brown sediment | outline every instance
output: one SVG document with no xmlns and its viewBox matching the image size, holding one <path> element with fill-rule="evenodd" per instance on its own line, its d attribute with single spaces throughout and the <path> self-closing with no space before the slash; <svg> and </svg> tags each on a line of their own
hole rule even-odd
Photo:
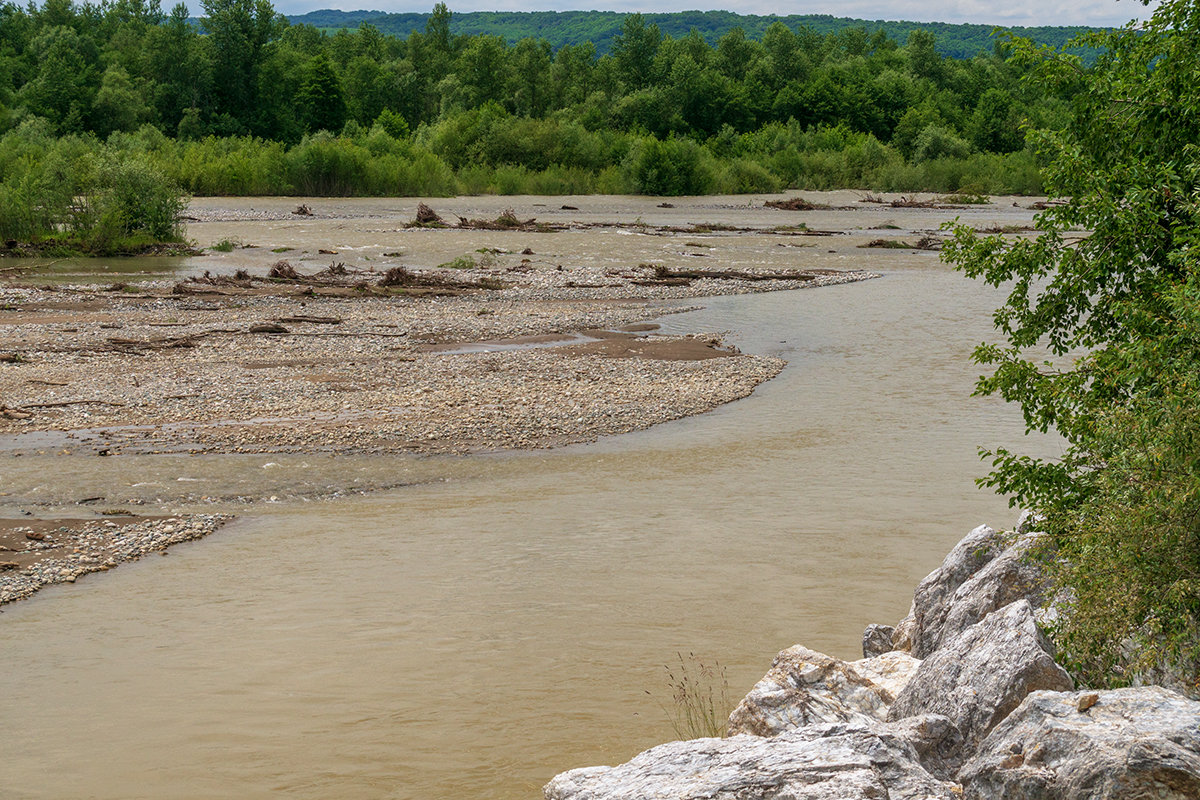
<svg viewBox="0 0 1200 800">
<path fill-rule="evenodd" d="M 209 535 L 234 517 L 223 514 L 208 514 L 137 516 L 115 509 L 101 511 L 102 518 L 77 519 L 0 519 L 0 605 L 26 598 L 46 586 L 57 583 L 74 583 L 79 577 L 91 572 L 106 571 L 120 564 L 153 552 L 165 553 L 171 545 Z"/>
</svg>

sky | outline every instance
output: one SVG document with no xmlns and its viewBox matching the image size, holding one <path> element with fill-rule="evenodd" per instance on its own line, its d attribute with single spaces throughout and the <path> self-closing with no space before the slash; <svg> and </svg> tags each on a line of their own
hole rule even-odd
<svg viewBox="0 0 1200 800">
<path fill-rule="evenodd" d="M 1134 18 L 1146 19 L 1151 11 L 1136 0 L 904 0 L 811 0 L 799 3 L 782 4 L 773 0 L 664 0 L 651 5 L 630 0 L 445 0 L 452 12 L 483 11 L 581 10 L 594 9 L 645 13 L 688 10 L 727 10 L 742 14 L 820 14 L 867 19 L 980 23 L 1007 26 L 1063 26 L 1067 25 L 1120 26 Z M 437 0 L 273 0 L 274 9 L 283 14 L 298 14 L 313 10 L 331 8 L 349 11 L 367 9 L 393 13 L 429 11 Z M 189 5 L 200 5 L 194 0 Z"/>
</svg>

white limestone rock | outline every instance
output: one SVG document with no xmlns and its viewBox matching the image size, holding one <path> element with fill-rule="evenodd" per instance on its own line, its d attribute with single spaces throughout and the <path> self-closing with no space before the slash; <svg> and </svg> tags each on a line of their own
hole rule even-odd
<svg viewBox="0 0 1200 800">
<path fill-rule="evenodd" d="M 1001 533 L 985 525 L 973 530 L 953 547 L 940 566 L 924 578 L 915 590 L 913 604 L 908 617 L 897 625 L 893 635 L 895 648 L 910 651 L 920 659 L 936 648 L 933 643 L 939 639 L 955 591 L 985 565 L 1003 551 L 1005 543 Z"/>
<path fill-rule="evenodd" d="M 728 734 L 748 733 L 759 736 L 774 736 L 797 727 L 824 722 L 882 721 L 887 719 L 887 709 L 920 663 L 905 653 L 891 652 L 874 658 L 848 662 L 796 645 L 778 654 L 769 671 L 751 690 L 730 715 Z"/>
<path fill-rule="evenodd" d="M 787 800 L 878 800 L 884 797 L 911 800 L 959 800 L 957 785 L 937 779 L 920 765 L 914 746 L 905 738 L 914 726 L 893 726 L 879 723 L 821 723 L 790 731 L 772 738 L 740 735 L 725 739 L 704 739 L 667 743 L 644 752 L 618 767 L 591 767 L 561 773 L 543 788 L 546 800 Z"/>
<path fill-rule="evenodd" d="M 920 714 L 941 714 L 952 720 L 962 733 L 966 747 L 970 749 L 981 740 L 1031 692 L 1039 689 L 1066 691 L 1074 688 L 1072 679 L 1054 660 L 1048 651 L 1048 645 L 1037 627 L 1032 609 L 1027 600 L 1019 600 L 987 616 L 923 661 L 889 709 L 888 719 L 894 721 Z"/>
<path fill-rule="evenodd" d="M 1156 800 L 1194 800 L 1200 797 L 1200 703 L 1158 686 L 1106 691 L 1065 693 L 1045 691 L 1032 692 L 980 745 L 976 754 L 959 772 L 966 798 L 977 800 L 1016 798 L 1023 800 L 1124 800 L 1128 798 L 1152 798 Z"/>
</svg>

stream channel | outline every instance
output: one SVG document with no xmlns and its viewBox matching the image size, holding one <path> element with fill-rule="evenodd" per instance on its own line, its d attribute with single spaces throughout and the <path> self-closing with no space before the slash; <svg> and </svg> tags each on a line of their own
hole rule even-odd
<svg viewBox="0 0 1200 800">
<path fill-rule="evenodd" d="M 661 318 L 664 332 L 725 331 L 743 351 L 784 357 L 788 368 L 745 400 L 642 432 L 549 451 L 461 457 L 123 456 L 119 477 L 104 477 L 110 460 L 29 459 L 4 477 L 15 495 L 35 498 L 50 469 L 60 495 L 104 483 L 252 486 L 266 470 L 281 489 L 277 500 L 237 509 L 240 518 L 210 537 L 9 606 L 0 614 L 0 648 L 9 672 L 0 718 L 6 741 L 0 781 L 8 798 L 374 798 L 498 800 L 539 797 L 541 784 L 568 767 L 618 763 L 673 735 L 664 707 L 672 705 L 664 664 L 678 664 L 678 654 L 724 665 L 733 702 L 766 671 L 775 652 L 796 642 L 846 659 L 858 657 L 860 631 L 869 622 L 893 623 L 905 614 L 916 582 L 974 525 L 1013 526 L 1017 512 L 973 482 L 985 469 L 975 449 L 1005 443 L 1049 455 L 1057 444 L 1021 441 L 1020 415 L 996 400 L 969 397 L 979 369 L 968 361 L 973 346 L 991 336 L 990 315 L 1001 295 L 952 271 L 932 254 L 902 258 L 871 254 L 881 279 L 829 288 L 706 299 L 703 309 Z M 304 499 L 307 488 L 359 482 L 399 488 L 320 500 Z"/>
</svg>

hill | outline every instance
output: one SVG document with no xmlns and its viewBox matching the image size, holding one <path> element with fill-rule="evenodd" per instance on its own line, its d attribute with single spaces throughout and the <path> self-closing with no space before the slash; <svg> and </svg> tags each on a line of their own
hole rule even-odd
<svg viewBox="0 0 1200 800">
<path fill-rule="evenodd" d="M 687 11 L 683 12 L 643 14 L 646 21 L 657 25 L 664 34 L 678 39 L 695 28 L 711 46 L 734 27 L 741 27 L 749 38 L 759 39 L 770 23 L 780 21 L 792 28 L 806 27 L 820 34 L 833 33 L 860 26 L 871 33 L 881 30 L 898 43 L 904 43 L 912 31 L 922 28 L 935 36 L 937 49 L 942 55 L 957 58 L 969 58 L 993 48 L 995 27 L 989 25 L 855 19 L 822 15 L 742 15 L 727 11 Z M 610 11 L 535 11 L 531 12 L 455 12 L 450 22 L 451 33 L 461 35 L 496 34 L 514 42 L 528 37 L 545 39 L 556 49 L 564 45 L 593 41 L 600 55 L 610 51 L 613 37 L 619 33 L 626 13 Z M 365 10 L 357 11 L 319 10 L 287 17 L 292 24 L 306 24 L 326 30 L 353 29 L 368 22 L 384 33 L 406 36 L 413 30 L 424 30 L 429 13 L 389 13 Z M 1012 32 L 1044 44 L 1061 46 L 1074 36 L 1097 29 L 1082 27 L 1013 27 Z"/>
</svg>

